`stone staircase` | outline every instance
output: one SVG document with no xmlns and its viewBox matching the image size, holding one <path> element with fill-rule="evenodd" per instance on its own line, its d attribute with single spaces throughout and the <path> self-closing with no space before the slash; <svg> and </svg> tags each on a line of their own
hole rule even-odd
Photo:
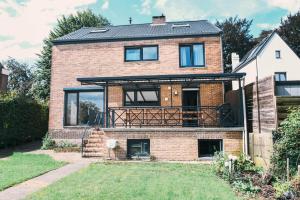
<svg viewBox="0 0 300 200">
<path fill-rule="evenodd" d="M 104 149 L 104 145 L 103 138 L 104 132 L 102 131 L 93 131 L 89 137 L 83 140 L 83 151 L 82 156 L 85 157 L 103 157 L 104 155 L 103 153 Z"/>
</svg>

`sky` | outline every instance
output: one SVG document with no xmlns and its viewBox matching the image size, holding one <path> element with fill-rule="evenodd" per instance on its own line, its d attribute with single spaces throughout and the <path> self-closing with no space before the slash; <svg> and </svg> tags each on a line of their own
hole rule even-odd
<svg viewBox="0 0 300 200">
<path fill-rule="evenodd" d="M 258 36 L 261 30 L 272 29 L 278 26 L 282 18 L 284 18 L 290 13 L 296 13 L 300 8 L 300 0 L 0 0 L 0 61 L 4 61 L 9 57 L 17 58 L 15 59 L 32 64 L 36 61 L 37 57 L 41 50 L 43 41 L 48 35 L 50 30 L 55 26 L 57 19 L 63 15 L 67 15 L 89 8 L 94 12 L 108 18 L 113 25 L 128 24 L 129 17 L 132 17 L 134 23 L 146 23 L 151 22 L 152 15 L 166 15 L 168 21 L 207 19 L 213 23 L 217 20 L 221 21 L 231 16 L 239 16 L 254 20 L 251 29 L 253 35 Z"/>
</svg>

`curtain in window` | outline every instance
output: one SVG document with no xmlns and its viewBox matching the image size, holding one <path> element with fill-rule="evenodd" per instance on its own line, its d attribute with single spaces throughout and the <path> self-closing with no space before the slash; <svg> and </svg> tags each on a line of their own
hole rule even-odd
<svg viewBox="0 0 300 200">
<path fill-rule="evenodd" d="M 204 65 L 204 49 L 202 44 L 196 44 L 198 45 L 193 45 L 193 53 L 194 65 L 196 66 L 200 66 Z"/>
<path fill-rule="evenodd" d="M 67 110 L 66 117 L 67 119 L 66 118 L 67 125 L 76 125 L 77 123 L 77 93 L 69 93 L 67 97 Z"/>
<path fill-rule="evenodd" d="M 191 66 L 191 50 L 189 46 L 183 46 L 181 47 L 180 48 L 180 65 L 183 66 Z"/>
</svg>

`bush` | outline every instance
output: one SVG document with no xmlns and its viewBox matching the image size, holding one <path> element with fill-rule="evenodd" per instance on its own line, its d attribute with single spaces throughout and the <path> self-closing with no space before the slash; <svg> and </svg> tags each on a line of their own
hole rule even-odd
<svg viewBox="0 0 300 200">
<path fill-rule="evenodd" d="M 3 95 L 0 95 L 0 148 L 2 148 L 19 145 L 28 142 L 41 139 L 47 131 L 48 127 L 48 109 L 47 105 L 41 104 L 34 100 L 28 97 L 24 97 L 11 94 L 7 94 Z"/>
<path fill-rule="evenodd" d="M 275 195 L 276 198 L 285 199 L 283 198 L 289 194 L 291 190 L 291 186 L 290 182 L 281 182 L 277 181 L 279 182 L 274 183 L 274 187 L 276 192 Z"/>
<path fill-rule="evenodd" d="M 272 167 L 275 175 L 283 179 L 286 175 L 287 158 L 289 158 L 290 162 L 289 161 L 291 175 L 295 174 L 297 170 L 298 160 L 300 153 L 300 107 L 289 108 L 289 113 L 286 119 L 281 123 L 277 133 L 276 134 L 276 140 L 274 144 L 274 148 L 273 155 L 271 159 Z"/>
<path fill-rule="evenodd" d="M 47 133 L 43 139 L 42 144 L 42 145 L 41 149 L 44 150 L 53 149 L 55 146 L 55 141 L 50 137 L 48 133 Z"/>
</svg>

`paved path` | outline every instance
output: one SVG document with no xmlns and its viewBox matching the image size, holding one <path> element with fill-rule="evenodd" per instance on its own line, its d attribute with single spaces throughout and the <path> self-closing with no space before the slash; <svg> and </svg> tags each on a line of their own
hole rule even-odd
<svg viewBox="0 0 300 200">
<path fill-rule="evenodd" d="M 23 199 L 27 196 L 43 188 L 64 177 L 68 176 L 68 175 L 81 169 L 88 166 L 94 160 L 90 160 L 86 159 L 88 160 L 84 160 L 77 162 L 72 163 L 58 169 L 49 172 L 45 174 L 35 178 L 29 180 L 0 192 L 0 200 L 18 200 Z"/>
</svg>

